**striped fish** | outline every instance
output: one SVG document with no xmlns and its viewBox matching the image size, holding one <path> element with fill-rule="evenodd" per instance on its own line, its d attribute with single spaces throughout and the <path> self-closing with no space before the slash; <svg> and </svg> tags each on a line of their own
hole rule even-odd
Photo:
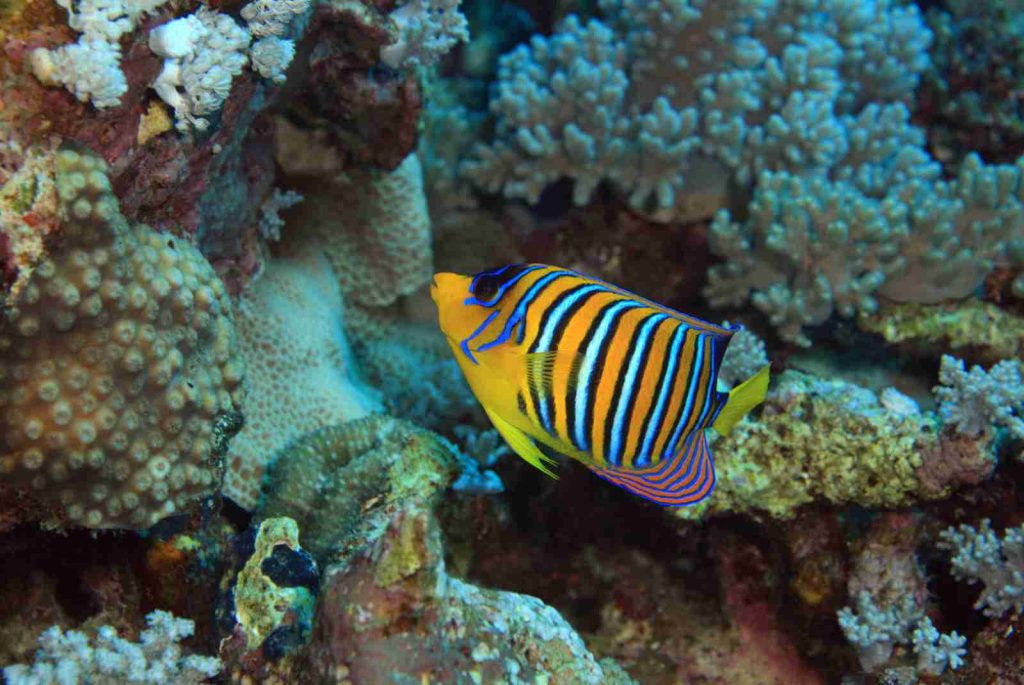
<svg viewBox="0 0 1024 685">
<path fill-rule="evenodd" d="M 724 433 L 764 398 L 768 382 L 768 366 L 729 393 L 716 392 L 717 371 L 734 330 L 671 310 L 610 284 L 566 269 L 538 264 L 514 264 L 470 276 L 436 273 L 430 291 L 439 311 L 439 323 L 471 387 L 498 431 L 518 455 L 550 476 L 553 460 L 541 447 L 577 459 L 602 478 L 664 506 L 690 506 L 709 496 L 715 485 L 714 468 L 704 429 L 710 426 Z"/>
</svg>

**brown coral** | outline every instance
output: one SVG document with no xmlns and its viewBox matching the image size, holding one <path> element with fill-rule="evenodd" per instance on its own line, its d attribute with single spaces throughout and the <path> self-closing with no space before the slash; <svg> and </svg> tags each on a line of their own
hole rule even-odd
<svg viewBox="0 0 1024 685">
<path fill-rule="evenodd" d="M 130 226 L 120 213 L 103 162 L 95 156 L 65 150 L 56 156 L 56 177 L 62 243 L 37 265 L 0 322 L 0 472 L 5 483 L 20 487 L 73 522 L 91 528 L 125 527 L 142 528 L 184 508 L 195 498 L 215 490 L 220 479 L 215 449 L 217 418 L 237 408 L 243 366 L 235 354 L 231 304 L 219 279 L 203 256 L 192 245 L 142 226 Z"/>
</svg>

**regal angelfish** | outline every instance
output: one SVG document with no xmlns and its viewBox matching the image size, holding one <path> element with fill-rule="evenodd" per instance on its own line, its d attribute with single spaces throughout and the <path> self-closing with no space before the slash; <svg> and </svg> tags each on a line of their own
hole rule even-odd
<svg viewBox="0 0 1024 685">
<path fill-rule="evenodd" d="M 470 386 L 498 431 L 518 455 L 550 476 L 552 460 L 540 445 L 580 461 L 602 478 L 666 507 L 696 504 L 712 492 L 716 480 L 704 429 L 710 426 L 723 434 L 765 397 L 768 381 L 767 366 L 727 394 L 715 391 L 719 366 L 734 329 L 717 325 L 666 308 L 617 287 L 567 269 L 537 264 L 514 264 L 469 277 L 445 272 L 434 276 L 431 293 L 439 312 L 439 323 Z"/>
</svg>

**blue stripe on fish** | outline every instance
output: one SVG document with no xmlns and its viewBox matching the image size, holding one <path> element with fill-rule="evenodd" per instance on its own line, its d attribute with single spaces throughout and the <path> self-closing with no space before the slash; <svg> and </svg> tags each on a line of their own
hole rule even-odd
<svg viewBox="0 0 1024 685">
<path fill-rule="evenodd" d="M 532 284 L 524 294 L 520 300 L 514 311 L 514 316 L 521 317 L 525 317 L 529 307 L 543 291 L 548 285 L 561 278 L 574 275 L 570 272 L 566 271 L 554 271 L 542 277 Z M 527 327 L 525 325 L 520 327 L 517 343 L 522 344 Z"/>
<path fill-rule="evenodd" d="M 566 316 L 574 306 L 583 302 L 587 295 L 597 292 L 603 288 L 596 285 L 582 285 L 561 294 L 547 310 L 546 315 L 541 323 L 541 330 L 529 352 L 547 352 L 552 351 L 551 345 L 556 332 Z M 553 406 L 554 402 L 549 391 L 541 394 L 540 401 L 539 414 L 542 425 L 547 432 L 554 435 L 556 431 L 556 426 L 553 415 L 554 410 Z"/>
<path fill-rule="evenodd" d="M 689 422 L 693 410 L 694 398 L 700 377 L 704 359 L 705 346 L 708 338 L 704 336 L 698 336 L 695 348 L 694 362 L 690 368 L 685 399 L 682 410 L 676 419 L 676 426 L 670 439 L 666 444 L 662 457 L 669 458 L 675 453 L 684 429 Z"/>
<path fill-rule="evenodd" d="M 608 448 L 609 461 L 618 464 L 622 462 L 626 428 L 624 424 L 627 415 L 631 414 L 639 384 L 637 376 L 643 366 L 645 366 L 653 331 L 667 316 L 660 314 L 650 315 L 639 328 L 635 344 L 632 349 L 621 391 L 617 394 L 611 438 Z"/>
<path fill-rule="evenodd" d="M 666 353 L 668 365 L 661 379 L 654 410 L 647 418 L 648 422 L 639 454 L 634 458 L 634 467 L 642 467 L 649 466 L 651 461 L 651 453 L 658 436 L 663 427 L 662 422 L 667 404 L 675 385 L 682 345 L 685 341 L 688 328 L 684 325 L 676 325 Z"/>
<path fill-rule="evenodd" d="M 593 429 L 592 421 L 593 405 L 596 394 L 596 386 L 600 379 L 600 371 L 603 366 L 606 342 L 615 336 L 609 336 L 609 332 L 618 326 L 621 317 L 627 310 L 641 307 L 639 303 L 621 300 L 603 310 L 598 316 L 594 335 L 585 349 L 574 400 L 575 430 L 572 437 L 577 448 L 585 452 L 590 452 L 590 442 L 587 432 Z"/>
</svg>

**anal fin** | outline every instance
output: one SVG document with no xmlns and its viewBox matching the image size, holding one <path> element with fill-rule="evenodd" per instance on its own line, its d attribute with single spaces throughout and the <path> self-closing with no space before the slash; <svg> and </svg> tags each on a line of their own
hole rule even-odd
<svg viewBox="0 0 1024 685">
<path fill-rule="evenodd" d="M 644 498 L 664 506 L 678 507 L 694 505 L 709 496 L 715 487 L 715 475 L 713 461 L 704 431 L 700 430 L 688 436 L 678 453 L 652 467 L 638 470 L 609 467 L 591 467 L 595 473 L 606 480 Z"/>
<path fill-rule="evenodd" d="M 513 426 L 488 408 L 484 407 L 486 413 L 495 427 L 508 444 L 521 458 L 552 478 L 558 477 L 547 465 L 555 463 L 555 461 L 543 453 L 534 440 L 521 430 Z"/>
</svg>

